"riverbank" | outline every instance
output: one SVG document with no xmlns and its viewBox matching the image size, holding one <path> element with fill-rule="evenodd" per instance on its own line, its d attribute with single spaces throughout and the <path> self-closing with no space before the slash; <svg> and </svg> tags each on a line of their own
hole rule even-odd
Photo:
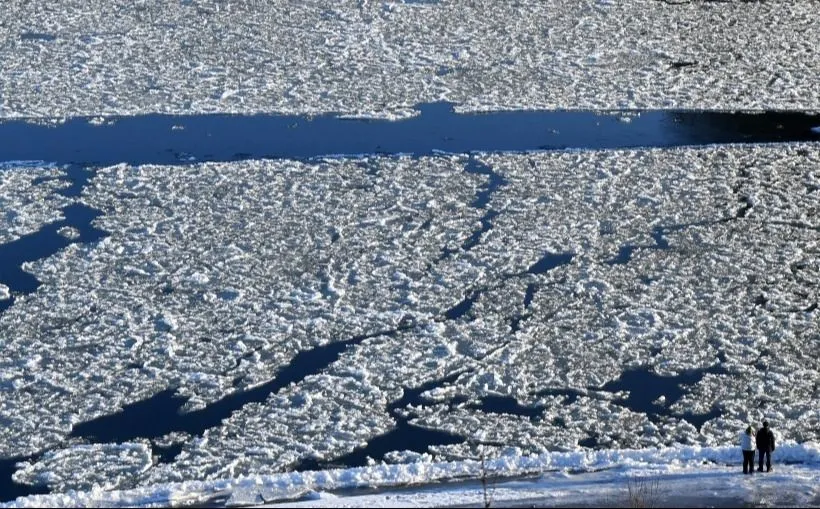
<svg viewBox="0 0 820 509">
<path fill-rule="evenodd" d="M 527 456 L 511 454 L 482 462 L 473 460 L 429 463 L 381 464 L 355 468 L 294 472 L 214 480 L 159 484 L 130 490 L 111 490 L 69 491 L 59 494 L 25 497 L 0 507 L 79 507 L 102 506 L 157 507 L 207 506 L 212 507 L 244 506 L 333 507 L 388 507 L 485 506 L 485 494 L 493 507 L 630 506 L 630 492 L 646 506 L 820 506 L 820 446 L 815 443 L 782 443 L 775 454 L 773 473 L 742 475 L 737 447 L 688 447 L 558 452 Z"/>
</svg>

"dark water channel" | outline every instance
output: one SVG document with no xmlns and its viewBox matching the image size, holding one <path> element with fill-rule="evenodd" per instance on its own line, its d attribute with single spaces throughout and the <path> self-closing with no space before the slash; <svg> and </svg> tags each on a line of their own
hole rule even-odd
<svg viewBox="0 0 820 509">
<path fill-rule="evenodd" d="M 304 116 L 206 114 L 198 115 L 150 115 L 109 118 L 110 123 L 90 123 L 88 118 L 73 118 L 55 126 L 15 120 L 0 123 L 0 161 L 19 160 L 43 160 L 61 164 L 106 165 L 124 162 L 132 164 L 178 164 L 199 161 L 228 161 L 252 158 L 291 158 L 302 159 L 345 154 L 400 154 L 429 155 L 440 151 L 452 153 L 578 149 L 612 149 L 632 147 L 664 147 L 729 143 L 759 143 L 819 140 L 820 136 L 810 130 L 820 124 L 820 117 L 796 112 L 741 113 L 682 111 L 651 111 L 604 114 L 584 111 L 512 111 L 469 114 L 455 114 L 450 103 L 419 104 L 420 116 L 400 121 L 341 119 L 334 115 Z"/>
<path fill-rule="evenodd" d="M 611 381 L 600 387 L 589 387 L 582 390 L 570 389 L 548 389 L 538 392 L 536 396 L 564 396 L 566 404 L 573 404 L 579 396 L 584 395 L 595 398 L 598 391 L 614 393 L 628 392 L 626 398 L 615 398 L 612 402 L 638 413 L 645 413 L 651 421 L 656 422 L 663 417 L 675 417 L 684 419 L 699 429 L 707 421 L 720 416 L 720 411 L 714 408 L 704 414 L 696 414 L 690 413 L 676 414 L 667 409 L 684 395 L 686 388 L 695 385 L 707 374 L 720 374 L 725 372 L 719 363 L 712 367 L 682 372 L 674 376 L 659 375 L 648 368 L 642 368 L 625 371 L 618 379 Z M 486 413 L 518 415 L 534 419 L 542 418 L 544 411 L 544 407 L 520 405 L 514 397 L 488 396 L 468 406 Z M 593 437 L 579 443 L 583 446 L 594 447 L 598 444 Z M 663 404 L 655 403 L 662 395 L 664 399 Z M 554 424 L 562 425 L 560 417 Z"/>
<path fill-rule="evenodd" d="M 820 124 L 820 117 L 794 112 L 735 113 L 719 112 L 663 111 L 597 113 L 580 111 L 520 111 L 455 115 L 449 102 L 419 105 L 420 116 L 400 121 L 341 119 L 329 114 L 315 117 L 263 115 L 205 115 L 113 117 L 101 124 L 77 117 L 53 126 L 20 121 L 0 121 L 0 162 L 30 160 L 53 162 L 64 166 L 71 186 L 59 192 L 67 196 L 79 196 L 96 166 L 115 164 L 188 164 L 207 161 L 230 161 L 257 158 L 309 159 L 330 156 L 377 154 L 418 156 L 453 153 L 692 146 L 709 144 L 820 141 L 820 134 L 811 131 Z M 198 411 L 179 413 L 185 402 L 171 387 L 114 414 L 76 425 L 71 435 L 93 442 L 121 442 L 141 437 L 151 439 L 176 431 L 199 435 L 248 403 L 264 401 L 283 387 L 329 367 L 345 349 L 377 335 L 393 335 L 413 325 L 403 325 L 393 330 L 355 337 L 302 352 L 271 381 L 256 388 L 233 394 Z M 36 232 L 0 246 L 0 281 L 18 295 L 35 291 L 40 282 L 20 268 L 23 263 L 50 256 L 74 242 L 93 243 L 108 235 L 91 224 L 102 212 L 77 204 L 63 208 L 65 219 L 45 225 Z M 463 437 L 413 426 L 398 411 L 411 403 L 422 404 L 420 393 L 447 381 L 453 376 L 405 390 L 405 397 L 389 406 L 397 427 L 331 464 L 352 466 L 365 464 L 368 456 L 380 460 L 391 450 L 427 451 L 430 445 L 461 443 Z M 664 408 L 652 403 L 663 393 L 669 405 L 683 393 L 679 385 L 695 383 L 704 372 L 682 374 L 678 377 L 660 377 L 648 371 L 634 371 L 600 389 L 610 391 L 629 390 L 629 397 L 615 402 L 652 416 L 666 415 Z M 498 212 L 491 208 L 491 195 L 507 184 L 501 176 L 471 156 L 465 171 L 486 176 L 489 182 L 477 194 L 472 206 L 485 210 L 479 226 L 460 248 L 471 250 L 492 227 Z M 10 482 L 15 462 L 22 458 L 0 459 L 0 501 L 44 491 L 41 487 L 25 487 Z M 524 407 L 509 398 L 490 397 L 473 406 L 487 412 L 502 412 L 538 418 L 543 409 Z M 469 318 L 482 289 L 475 289 L 442 315 L 447 321 Z M 524 274 L 540 274 L 572 260 L 572 253 L 547 253 Z M 654 232 L 654 246 L 624 246 L 610 264 L 628 263 L 635 249 L 668 249 L 663 228 Z M 160 461 L 173 461 L 181 446 L 155 447 Z M 535 283 L 528 284 L 523 307 L 528 308 L 538 289 Z M 699 427 L 714 414 L 683 417 Z M 300 469 L 327 467 L 329 462 L 305 461 Z M 0 314 L 14 304 L 14 297 L 0 302 Z M 513 331 L 529 316 L 524 314 L 511 320 Z M 26 34 L 23 39 L 49 40 L 40 34 Z M 80 233 L 76 237 L 66 233 L 67 225 Z M 571 399 L 584 391 L 570 391 L 565 394 Z"/>
<path fill-rule="evenodd" d="M 296 354 L 289 364 L 280 370 L 274 379 L 253 389 L 237 392 L 196 411 L 181 413 L 182 407 L 188 399 L 175 395 L 175 389 L 164 390 L 147 399 L 126 406 L 119 412 L 74 426 L 71 436 L 84 438 L 93 443 L 125 442 L 137 438 L 157 438 L 172 432 L 184 432 L 198 436 L 208 429 L 217 426 L 235 411 L 250 403 L 263 402 L 270 396 L 292 383 L 298 383 L 309 375 L 320 373 L 333 363 L 347 348 L 358 344 L 367 339 L 382 336 L 392 336 L 411 326 L 404 326 L 396 329 L 381 331 L 319 346 Z"/>
</svg>

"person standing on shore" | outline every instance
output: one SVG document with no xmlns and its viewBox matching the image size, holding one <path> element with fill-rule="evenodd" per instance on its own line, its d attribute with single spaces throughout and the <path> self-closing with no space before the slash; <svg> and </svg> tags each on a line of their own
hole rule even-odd
<svg viewBox="0 0 820 509">
<path fill-rule="evenodd" d="M 745 431 L 740 434 L 740 441 L 743 457 L 743 474 L 753 474 L 754 470 L 755 439 L 752 427 L 748 426 Z"/>
<path fill-rule="evenodd" d="M 758 430 L 756 437 L 756 443 L 759 454 L 758 472 L 763 472 L 764 454 L 766 458 L 766 462 L 767 472 L 771 471 L 771 454 L 775 449 L 775 439 L 774 434 L 768 426 L 768 422 L 764 420 L 762 428 Z"/>
</svg>

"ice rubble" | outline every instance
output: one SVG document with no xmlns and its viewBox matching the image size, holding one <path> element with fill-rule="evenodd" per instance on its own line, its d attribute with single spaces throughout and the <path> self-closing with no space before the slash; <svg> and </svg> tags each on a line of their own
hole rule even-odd
<svg viewBox="0 0 820 509">
<path fill-rule="evenodd" d="M 17 499 L 0 507 L 85 507 L 126 506 L 145 507 L 192 505 L 205 505 L 216 497 L 222 497 L 231 505 L 250 505 L 265 500 L 287 502 L 309 494 L 364 487 L 388 488 L 397 486 L 428 485 L 435 482 L 468 478 L 478 479 L 483 473 L 480 461 L 468 460 L 456 462 L 433 462 L 369 466 L 357 468 L 261 475 L 200 482 L 169 483 L 122 491 L 73 491 L 63 494 L 39 495 Z M 681 475 L 694 468 L 701 483 L 708 477 L 725 475 L 725 470 L 715 469 L 703 463 L 737 464 L 737 447 L 709 447 L 685 446 L 665 449 L 579 451 L 525 456 L 509 454 L 486 462 L 483 468 L 493 476 L 518 476 L 549 471 L 603 470 L 627 466 L 626 477 L 631 470 L 661 478 L 664 474 Z M 817 443 L 794 444 L 786 443 L 777 448 L 778 460 L 784 462 L 798 462 L 810 468 L 820 465 L 820 450 Z M 792 475 L 802 481 L 801 486 L 811 486 L 811 480 L 817 477 L 816 470 L 808 469 Z M 549 493 L 550 483 L 545 479 L 542 496 Z M 610 483 L 626 482 L 618 478 L 610 479 Z M 460 497 L 446 505 L 464 500 Z"/>
<path fill-rule="evenodd" d="M 106 213 L 94 222 L 111 235 L 95 245 L 72 245 L 50 258 L 25 265 L 44 284 L 0 315 L 0 418 L 9 423 L 0 430 L 0 455 L 9 456 L 52 450 L 17 475 L 24 482 L 48 479 L 61 489 L 103 483 L 86 463 L 108 464 L 113 444 L 79 446 L 64 442 L 73 425 L 108 413 L 171 386 L 190 398 L 188 409 L 200 408 L 230 393 L 268 381 L 300 351 L 366 334 L 324 370 L 306 375 L 261 403 L 248 404 L 217 426 L 185 441 L 180 455 L 171 463 L 119 472 L 115 481 L 142 485 L 287 470 L 305 460 L 332 461 L 395 426 L 387 407 L 408 389 L 453 375 L 397 411 L 416 424 L 465 436 L 464 444 L 432 447 L 435 459 L 475 457 L 480 446 L 492 457 L 513 446 L 526 453 L 576 449 L 587 440 L 615 449 L 683 444 L 714 446 L 733 442 L 738 428 L 767 417 L 785 440 L 818 440 L 818 312 L 820 228 L 816 196 L 820 148 L 815 144 L 485 155 L 479 156 L 505 183 L 491 193 L 487 208 L 499 213 L 477 244 L 463 249 L 487 210 L 474 207 L 491 176 L 467 172 L 467 157 L 374 157 L 312 161 L 253 161 L 172 167 L 122 165 L 98 170 L 81 199 Z M 599 389 L 627 369 L 642 368 L 669 375 L 713 366 L 659 417 L 628 407 L 621 395 Z M 485 412 L 475 403 L 497 394 L 543 410 L 538 418 Z M 542 274 L 527 270 L 548 254 L 572 253 L 572 259 Z M 712 411 L 699 431 L 686 418 Z M 447 312 L 467 298 L 472 303 L 461 317 Z M 522 316 L 515 333 L 510 320 Z"/>
<path fill-rule="evenodd" d="M 43 225 L 63 219 L 61 208 L 73 201 L 55 192 L 68 186 L 62 169 L 51 167 L 45 163 L 20 161 L 17 162 L 0 163 L 0 244 L 4 244 L 36 231 Z"/>
<path fill-rule="evenodd" d="M 55 446 L 73 425 L 148 396 L 171 385 L 179 385 L 181 394 L 192 396 L 191 407 L 201 406 L 231 392 L 267 381 L 298 352 L 319 345 L 396 327 L 406 312 L 432 313 L 454 301 L 447 288 L 458 283 L 448 276 L 435 285 L 417 284 L 443 245 L 460 245 L 480 213 L 469 205 L 484 178 L 462 172 L 463 158 L 348 160 L 309 165 L 295 162 L 254 162 L 183 167 L 102 168 L 83 199 L 108 214 L 96 222 L 112 235 L 95 245 L 72 245 L 51 258 L 25 265 L 43 284 L 42 291 L 22 297 L 0 316 L 3 384 L 0 412 L 10 423 L 0 431 L 0 455 L 28 454 Z"/>
<path fill-rule="evenodd" d="M 475 457 L 483 443 L 492 457 L 511 445 L 527 453 L 574 449 L 591 436 L 601 446 L 615 448 L 685 444 L 718 445 L 733 441 L 737 428 L 765 417 L 773 421 L 781 439 L 817 440 L 820 427 L 816 383 L 818 372 L 817 290 L 820 278 L 817 187 L 820 150 L 816 144 L 772 146 L 483 155 L 480 159 L 505 180 L 486 205 L 499 214 L 475 246 L 463 248 L 487 211 L 473 206 L 491 176 L 466 172 L 467 157 L 375 157 L 308 162 L 262 161 L 171 167 L 121 165 L 99 170 L 81 199 L 106 213 L 95 222 L 112 235 L 95 245 L 73 245 L 47 259 L 26 266 L 44 285 L 0 315 L 1 371 L 2 456 L 53 449 L 17 476 L 25 482 L 47 479 L 60 489 L 104 482 L 86 465 L 63 457 L 108 465 L 112 445 L 78 446 L 63 442 L 73 426 L 174 385 L 191 398 L 188 409 L 201 407 L 227 394 L 268 381 L 300 351 L 369 333 L 322 372 L 310 374 L 261 403 L 248 404 L 217 427 L 187 439 L 175 462 L 120 472 L 112 482 L 136 485 L 282 471 L 306 459 L 331 461 L 395 426 L 387 407 L 410 388 L 455 374 L 398 412 L 418 425 L 454 432 L 468 439 L 462 444 L 431 448 L 437 459 Z M 657 418 L 626 406 L 622 396 L 598 389 L 627 369 L 643 367 L 669 375 L 719 364 L 724 372 L 707 373 Z M 543 409 L 537 418 L 481 411 L 474 403 L 498 394 Z M 573 253 L 570 261 L 538 275 L 527 271 L 548 253 Z M 468 296 L 473 303 L 462 317 L 447 319 L 447 312 Z M 719 410 L 698 431 L 685 416 Z M 514 316 L 526 316 L 514 334 L 509 325 Z M 551 391 L 575 389 L 576 399 Z M 626 245 L 630 256 L 618 259 Z"/>
<path fill-rule="evenodd" d="M 116 4 L 104 0 L 32 2 L 13 0 L 5 2 L 5 22 L 0 28 L 5 73 L 0 76 L 1 118 L 91 116 L 146 113 L 275 112 L 304 114 L 334 111 L 351 116 L 396 117 L 411 115 L 414 104 L 444 100 L 461 103 L 461 110 L 674 108 L 695 109 L 820 109 L 815 80 L 820 71 L 813 44 L 820 39 L 820 18 L 813 0 L 782 2 L 666 2 L 635 0 L 608 3 L 555 0 L 408 3 L 396 1 L 342 2 L 230 2 L 210 0 Z"/>
<path fill-rule="evenodd" d="M 120 444 L 86 445 L 76 445 L 70 448 L 45 453 L 35 464 L 24 462 L 13 478 L 17 483 L 43 485 L 56 492 L 63 492 L 69 489 L 88 490 L 95 487 L 107 490 L 126 489 L 134 486 L 134 481 L 140 473 L 152 467 L 152 448 L 146 443 L 125 443 Z M 75 471 L 83 471 L 82 478 L 79 482 L 75 477 Z"/>
</svg>

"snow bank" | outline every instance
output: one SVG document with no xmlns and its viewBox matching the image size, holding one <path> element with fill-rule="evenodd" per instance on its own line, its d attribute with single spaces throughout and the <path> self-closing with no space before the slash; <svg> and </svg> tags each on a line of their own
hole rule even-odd
<svg viewBox="0 0 820 509">
<path fill-rule="evenodd" d="M 259 496 L 268 501 L 296 498 L 313 491 L 327 491 L 363 487 L 380 488 L 426 484 L 447 480 L 481 478 L 482 464 L 476 461 L 421 463 L 370 466 L 358 468 L 252 476 L 204 482 L 171 483 L 130 490 L 107 492 L 99 489 L 87 492 L 71 491 L 63 494 L 22 497 L 1 507 L 30 507 L 133 506 L 146 507 L 202 503 L 212 497 L 219 496 L 229 497 L 230 504 L 247 504 L 259 502 Z M 739 463 L 738 447 L 676 447 L 663 449 L 582 451 L 522 456 L 512 455 L 488 461 L 485 469 L 490 476 L 513 476 L 552 471 L 588 471 L 618 467 L 634 468 L 673 469 L 702 466 L 704 462 L 735 465 Z M 792 442 L 779 445 L 774 456 L 776 463 L 797 462 L 807 465 L 820 465 L 820 444 L 814 443 L 796 444 Z"/>
</svg>

